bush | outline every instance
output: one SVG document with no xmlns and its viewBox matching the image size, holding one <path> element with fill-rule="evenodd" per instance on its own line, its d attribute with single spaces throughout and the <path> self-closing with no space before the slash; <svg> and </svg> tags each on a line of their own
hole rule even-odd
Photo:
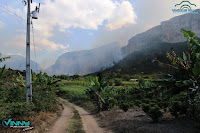
<svg viewBox="0 0 200 133">
<path fill-rule="evenodd" d="M 114 86 L 113 85 L 115 81 L 112 79 L 111 78 L 108 82 L 109 87 L 110 86 Z"/>
<path fill-rule="evenodd" d="M 33 108 L 34 110 L 34 105 L 32 103 L 24 102 L 11 102 L 13 103 L 9 103 L 3 104 L 5 105 L 1 107 L 0 112 L 0 120 L 2 120 L 6 118 L 20 116 L 28 116 L 34 113 L 32 110 Z"/>
<path fill-rule="evenodd" d="M 160 110 L 159 106 L 156 105 L 152 107 L 152 105 L 150 104 L 142 104 L 142 109 L 148 116 L 152 118 L 153 122 L 158 122 L 158 121 L 163 115 L 163 114 Z"/>
<path fill-rule="evenodd" d="M 121 80 L 119 79 L 115 79 L 115 86 L 122 86 L 123 84 Z"/>
<path fill-rule="evenodd" d="M 186 93 L 183 92 L 174 96 L 170 99 L 170 103 L 169 110 L 172 115 L 176 118 L 180 115 L 188 113 L 187 112 L 187 104 L 186 97 Z"/>
<path fill-rule="evenodd" d="M 53 89 L 54 87 L 54 83 L 56 83 L 53 79 L 46 74 L 41 73 L 36 76 L 35 74 L 32 74 L 33 78 L 33 97 L 32 95 L 33 100 L 32 103 L 30 103 L 26 102 L 26 90 L 24 85 L 25 81 L 23 76 L 19 73 L 16 74 L 18 75 L 12 75 L 8 77 L 5 79 L 3 84 L 0 84 L 0 119 L 3 119 L 11 117 L 27 116 L 40 111 L 55 111 L 56 97 L 56 96 Z"/>
<path fill-rule="evenodd" d="M 120 109 L 121 109 L 126 112 L 126 110 L 127 112 L 130 106 L 128 103 L 123 103 L 121 104 L 120 105 Z"/>
<path fill-rule="evenodd" d="M 69 78 L 71 77 L 66 75 L 62 75 L 61 74 L 60 79 L 67 80 L 71 79 Z"/>
<path fill-rule="evenodd" d="M 161 112 L 159 107 L 157 105 L 156 107 L 150 108 L 149 112 L 147 114 L 151 117 L 154 122 L 158 122 L 159 118 L 161 118 L 163 115 L 163 113 Z"/>
<path fill-rule="evenodd" d="M 142 110 L 146 113 L 148 113 L 150 109 L 151 108 L 149 104 L 142 104 Z"/>
</svg>

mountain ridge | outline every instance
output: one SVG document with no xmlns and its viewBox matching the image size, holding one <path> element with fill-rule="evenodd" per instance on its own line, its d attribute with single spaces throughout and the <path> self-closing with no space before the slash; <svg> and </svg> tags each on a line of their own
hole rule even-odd
<svg viewBox="0 0 200 133">
<path fill-rule="evenodd" d="M 98 48 L 96 48 L 89 50 L 78 51 L 70 52 L 65 53 L 60 56 L 59 56 L 54 65 L 53 65 L 44 71 L 51 75 L 60 75 L 64 74 L 68 75 L 72 75 L 76 74 L 83 75 L 95 72 L 105 68 L 113 66 L 115 63 L 122 59 L 121 53 L 121 49 L 119 44 L 115 43 L 110 43 L 112 44 L 105 45 Z"/>
<path fill-rule="evenodd" d="M 124 55 L 128 55 L 135 51 L 141 50 L 147 47 L 147 43 L 153 39 L 155 39 L 159 38 L 160 40 L 159 39 L 160 42 L 173 43 L 185 42 L 186 40 L 179 29 L 183 28 L 187 30 L 190 30 L 194 32 L 199 36 L 200 36 L 200 9 L 198 9 L 198 14 L 186 14 L 178 16 L 177 16 L 166 21 L 161 22 L 161 24 L 150 29 L 142 33 L 136 35 L 129 39 L 128 44 L 122 48 L 122 54 Z"/>
<path fill-rule="evenodd" d="M 6 65 L 6 68 L 10 68 L 14 70 L 22 70 L 20 71 L 26 70 L 26 58 L 24 56 L 18 55 L 4 55 L 6 54 L 2 55 L 6 57 L 11 57 L 11 58 L 4 61 L 5 62 L 0 63 L 0 67 L 4 67 L 2 66 Z M 38 72 L 38 70 L 41 70 L 40 65 L 34 61 L 32 59 L 31 61 L 31 68 L 33 71 L 34 72 Z"/>
</svg>

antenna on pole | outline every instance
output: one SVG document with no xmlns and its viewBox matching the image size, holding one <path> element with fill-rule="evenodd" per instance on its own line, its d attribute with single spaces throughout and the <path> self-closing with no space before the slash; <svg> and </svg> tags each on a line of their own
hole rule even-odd
<svg viewBox="0 0 200 133">
<path fill-rule="evenodd" d="M 31 12 L 33 20 L 34 19 L 38 19 L 38 14 L 40 10 L 40 2 L 38 6 L 36 6 L 35 10 Z"/>
<path fill-rule="evenodd" d="M 30 31 L 31 19 L 31 15 L 32 13 L 32 18 L 34 19 L 35 18 L 37 19 L 37 15 L 38 14 L 34 14 L 33 12 L 39 13 L 40 3 L 39 5 L 39 9 L 37 6 L 36 9 L 38 10 L 36 10 L 31 13 L 30 5 L 31 5 L 32 1 L 33 0 L 27 0 L 27 2 L 24 0 L 22 1 L 26 7 L 27 4 L 27 25 L 26 40 L 26 101 L 28 102 L 32 102 L 32 90 L 31 69 L 30 53 Z M 33 16 L 35 15 L 36 15 L 36 16 Z"/>
</svg>

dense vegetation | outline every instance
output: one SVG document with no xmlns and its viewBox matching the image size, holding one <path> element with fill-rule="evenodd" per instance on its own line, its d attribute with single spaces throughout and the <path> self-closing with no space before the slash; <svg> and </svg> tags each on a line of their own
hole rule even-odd
<svg viewBox="0 0 200 133">
<path fill-rule="evenodd" d="M 162 42 L 158 39 L 157 41 L 149 42 L 147 46 L 138 51 L 135 51 L 127 56 L 114 66 L 108 69 L 104 70 L 104 72 L 108 73 L 112 72 L 120 74 L 120 75 L 125 74 L 136 74 L 140 73 L 147 74 L 152 74 L 161 72 L 164 73 L 174 73 L 168 69 L 164 69 L 162 66 L 162 63 L 170 63 L 168 59 L 166 57 L 166 53 L 170 51 L 171 47 L 175 50 L 177 55 L 181 56 L 183 51 L 185 51 L 187 50 L 187 46 L 184 44 L 187 42 L 174 43 L 174 44 Z M 162 62 L 161 64 L 159 63 Z"/>
<path fill-rule="evenodd" d="M 26 116 L 32 115 L 41 111 L 56 111 L 55 105 L 57 101 L 56 96 L 56 95 L 53 89 L 56 82 L 53 77 L 49 77 L 45 72 L 44 74 L 40 73 L 38 74 L 32 73 L 32 80 L 33 80 L 32 84 L 33 88 L 33 101 L 29 103 L 25 101 L 27 100 L 26 99 L 25 76 L 24 78 L 25 73 L 15 70 L 7 70 L 6 71 L 5 66 L 1 69 L 0 86 L 0 120 L 7 118 L 25 117 Z M 1 58 L 0 61 L 2 61 L 6 59 L 7 58 Z"/>
</svg>

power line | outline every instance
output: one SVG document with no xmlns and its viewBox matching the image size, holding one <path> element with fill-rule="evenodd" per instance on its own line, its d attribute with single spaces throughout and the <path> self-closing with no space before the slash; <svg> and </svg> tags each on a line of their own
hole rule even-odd
<svg viewBox="0 0 200 133">
<path fill-rule="evenodd" d="M 32 37 L 33 35 L 32 39 L 33 37 L 34 50 L 35 59 L 36 65 L 36 73 L 38 69 L 37 66 L 37 62 L 36 53 L 35 44 L 34 33 L 33 22 L 31 18 L 32 31 Z"/>
<path fill-rule="evenodd" d="M 13 12 L 4 6 L 0 4 L 0 7 L 4 9 L 5 10 L 6 10 L 12 14 L 16 16 L 24 21 L 27 21 L 25 19 L 14 12 Z"/>
</svg>

